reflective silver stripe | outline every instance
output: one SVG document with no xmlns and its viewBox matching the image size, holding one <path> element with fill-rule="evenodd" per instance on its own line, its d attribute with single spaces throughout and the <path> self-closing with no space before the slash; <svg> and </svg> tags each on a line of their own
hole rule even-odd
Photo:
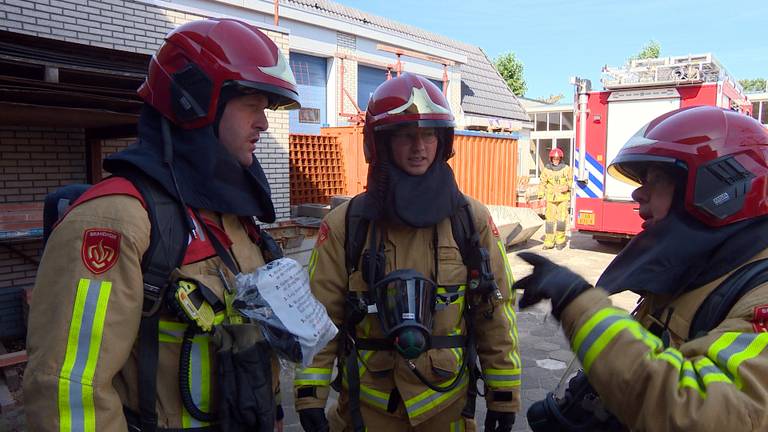
<svg viewBox="0 0 768 432">
<path fill-rule="evenodd" d="M 101 291 L 101 281 L 95 280 L 89 280 L 88 288 L 83 309 L 79 332 L 76 358 L 71 372 L 70 377 L 74 381 L 69 388 L 69 397 L 71 412 L 71 430 L 78 431 L 86 430 L 85 424 L 83 400 L 83 386 L 93 384 L 80 381 L 83 377 L 88 360 L 91 342 L 94 320 L 96 312 L 99 295 Z"/>
<path fill-rule="evenodd" d="M 581 344 L 577 353 L 579 359 L 583 361 L 588 351 L 597 339 L 613 324 L 618 321 L 626 319 L 626 316 L 616 315 L 609 315 L 603 319 L 592 328 Z"/>
<path fill-rule="evenodd" d="M 406 409 L 410 416 L 420 415 L 418 414 L 413 414 L 419 411 L 425 406 L 430 404 L 439 399 L 446 399 L 459 391 L 463 391 L 468 381 L 468 377 L 465 373 L 458 385 L 451 391 L 446 393 L 435 392 L 421 400 L 410 405 L 410 407 L 406 402 Z"/>
<path fill-rule="evenodd" d="M 485 379 L 489 386 L 501 387 L 506 385 L 510 387 L 515 386 L 519 386 L 520 382 L 520 374 L 512 374 L 508 375 L 496 374 L 491 374 L 485 373 Z"/>
<path fill-rule="evenodd" d="M 717 353 L 717 363 L 725 367 L 728 363 L 729 359 L 734 355 L 743 352 L 753 341 L 758 336 L 755 334 L 742 333 L 737 336 L 728 346 Z M 729 377 L 733 378 L 727 370 L 722 371 L 729 375 Z"/>
<path fill-rule="evenodd" d="M 310 381 L 325 381 L 330 382 L 331 378 L 331 374 L 307 373 L 297 372 L 295 374 L 294 380 Z"/>
<path fill-rule="evenodd" d="M 195 405 L 204 410 L 206 409 L 200 405 L 203 398 L 202 391 L 202 378 L 201 363 L 202 361 L 199 343 L 193 343 L 191 349 L 189 373 L 189 377 L 190 393 L 195 404 Z M 190 415 L 189 418 L 189 426 L 194 427 L 202 427 L 204 424 Z"/>
</svg>

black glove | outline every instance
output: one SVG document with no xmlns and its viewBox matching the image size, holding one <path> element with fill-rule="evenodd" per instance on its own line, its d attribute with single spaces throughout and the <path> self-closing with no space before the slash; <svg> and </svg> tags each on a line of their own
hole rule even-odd
<svg viewBox="0 0 768 432">
<path fill-rule="evenodd" d="M 515 288 L 523 289 L 524 293 L 519 304 L 520 308 L 526 308 L 548 298 L 552 300 L 552 313 L 558 320 L 564 308 L 582 292 L 592 287 L 585 279 L 567 268 L 556 264 L 548 259 L 536 254 L 528 252 L 522 252 L 517 255 L 535 267 L 532 274 L 522 279 L 515 284 Z"/>
<path fill-rule="evenodd" d="M 324 408 L 308 408 L 297 411 L 298 413 L 301 425 L 305 432 L 329 432 L 329 426 L 326 418 Z"/>
<path fill-rule="evenodd" d="M 490 432 L 510 432 L 515 422 L 515 413 L 511 412 L 501 412 L 493 410 L 488 410 L 485 419 L 485 431 Z"/>
</svg>

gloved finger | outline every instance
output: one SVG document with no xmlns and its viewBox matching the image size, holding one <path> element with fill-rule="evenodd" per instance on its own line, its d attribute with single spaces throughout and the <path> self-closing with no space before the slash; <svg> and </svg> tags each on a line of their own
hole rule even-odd
<svg viewBox="0 0 768 432">
<path fill-rule="evenodd" d="M 525 290 L 519 302 L 519 308 L 524 309 L 534 305 L 545 299 L 545 296 L 538 290 L 531 288 Z"/>
<path fill-rule="evenodd" d="M 529 288 L 536 288 L 536 281 L 533 274 L 531 274 L 515 282 L 513 287 L 516 289 L 526 290 Z"/>
<path fill-rule="evenodd" d="M 530 252 L 521 252 L 516 255 L 535 267 L 548 264 L 555 265 L 552 261 L 540 255 Z"/>
</svg>

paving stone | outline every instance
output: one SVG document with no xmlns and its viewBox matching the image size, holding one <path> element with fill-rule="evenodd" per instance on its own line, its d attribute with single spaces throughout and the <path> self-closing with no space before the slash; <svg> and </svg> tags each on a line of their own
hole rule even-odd
<svg viewBox="0 0 768 432">
<path fill-rule="evenodd" d="M 568 363 L 574 358 L 573 352 L 568 349 L 560 349 L 549 353 L 549 358 L 553 359 Z"/>
<path fill-rule="evenodd" d="M 563 370 L 566 368 L 566 363 L 558 360 L 548 359 L 537 360 L 537 365 L 542 368 L 552 371 Z"/>
</svg>

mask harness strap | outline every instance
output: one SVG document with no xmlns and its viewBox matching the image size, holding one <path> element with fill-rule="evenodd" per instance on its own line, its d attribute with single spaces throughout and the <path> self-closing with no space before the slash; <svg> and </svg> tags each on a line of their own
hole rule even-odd
<svg viewBox="0 0 768 432">
<path fill-rule="evenodd" d="M 358 350 L 356 344 L 356 323 L 348 323 L 349 335 L 351 346 L 347 354 L 346 359 L 347 380 L 349 388 L 349 402 L 353 431 L 360 432 L 366 431 L 360 409 L 360 380 L 358 364 Z M 367 262 L 368 266 L 368 278 L 369 298 L 375 298 L 373 291 L 376 280 L 377 272 L 377 261 L 374 257 L 370 257 Z M 377 227 L 375 222 L 372 222 L 369 240 L 369 251 L 377 251 Z"/>
</svg>

